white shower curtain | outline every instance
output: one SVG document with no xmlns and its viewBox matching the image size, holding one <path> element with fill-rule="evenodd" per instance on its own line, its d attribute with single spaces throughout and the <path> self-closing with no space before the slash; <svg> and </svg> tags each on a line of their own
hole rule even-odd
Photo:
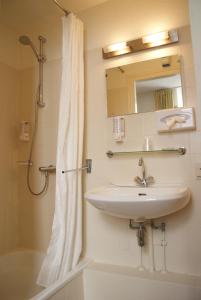
<svg viewBox="0 0 201 300">
<path fill-rule="evenodd" d="M 84 89 L 83 66 L 83 24 L 75 15 L 71 14 L 63 19 L 63 51 L 62 74 L 58 130 L 56 176 L 56 189 L 55 210 L 52 230 L 52 234 L 49 247 L 37 280 L 37 284 L 47 287 L 57 280 L 64 278 L 78 263 L 82 247 L 82 192 L 81 181 L 82 175 L 80 171 L 64 174 L 62 174 L 62 170 L 76 169 L 82 167 L 83 141 L 84 113 Z"/>
</svg>

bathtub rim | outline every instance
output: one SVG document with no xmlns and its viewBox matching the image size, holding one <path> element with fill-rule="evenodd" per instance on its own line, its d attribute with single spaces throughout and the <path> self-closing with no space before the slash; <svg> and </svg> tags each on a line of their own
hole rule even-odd
<svg viewBox="0 0 201 300">
<path fill-rule="evenodd" d="M 84 271 L 83 270 L 93 261 L 90 259 L 86 258 L 78 264 L 76 268 L 72 271 L 63 279 L 59 281 L 57 281 L 49 287 L 46 288 L 42 291 L 36 295 L 31 298 L 27 299 L 30 300 L 46 300 L 53 296 L 60 290 L 65 287 L 65 285 L 72 281 L 74 279 L 80 274 Z"/>
<path fill-rule="evenodd" d="M 173 284 L 185 285 L 190 286 L 201 289 L 201 276 L 196 275 L 184 274 L 180 273 L 168 272 L 164 274 L 159 271 L 151 272 L 148 270 L 142 272 L 137 269 L 139 268 L 120 265 L 117 265 L 100 262 L 95 261 L 92 259 L 87 258 L 80 262 L 78 266 L 66 276 L 63 280 L 55 282 L 54 284 L 40 292 L 40 293 L 29 299 L 30 300 L 48 300 L 51 296 L 55 295 L 58 291 L 65 287 L 65 285 L 72 281 L 74 279 L 80 274 L 86 271 L 94 271 L 110 273 L 122 275 L 135 278 L 148 279 L 146 280 L 166 282 Z"/>
</svg>

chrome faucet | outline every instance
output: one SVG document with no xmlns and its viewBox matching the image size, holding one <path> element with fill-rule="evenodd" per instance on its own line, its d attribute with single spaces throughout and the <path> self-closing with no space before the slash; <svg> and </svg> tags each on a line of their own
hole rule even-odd
<svg viewBox="0 0 201 300">
<path fill-rule="evenodd" d="M 141 186 L 148 187 L 148 185 L 153 184 L 154 182 L 154 178 L 155 177 L 151 176 L 146 177 L 146 171 L 144 161 L 142 157 L 139 159 L 138 166 L 142 167 L 142 178 L 138 177 L 140 176 L 135 177 L 134 181 Z"/>
</svg>

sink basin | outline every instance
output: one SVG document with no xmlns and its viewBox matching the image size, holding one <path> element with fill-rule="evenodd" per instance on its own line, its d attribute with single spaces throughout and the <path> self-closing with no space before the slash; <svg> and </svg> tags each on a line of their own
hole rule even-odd
<svg viewBox="0 0 201 300">
<path fill-rule="evenodd" d="M 161 187 L 157 186 L 151 187 L 123 186 L 109 185 L 100 187 L 85 193 L 85 197 L 93 206 L 102 211 L 110 215 L 122 218 L 132 219 L 139 222 L 144 221 L 149 219 L 153 219 L 168 215 L 173 213 L 185 207 L 188 203 L 190 199 L 190 192 L 187 187 L 179 186 L 165 186 Z"/>
</svg>

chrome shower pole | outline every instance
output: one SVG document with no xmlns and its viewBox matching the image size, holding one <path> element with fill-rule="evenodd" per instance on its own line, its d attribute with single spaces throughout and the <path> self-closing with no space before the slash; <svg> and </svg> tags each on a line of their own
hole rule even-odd
<svg viewBox="0 0 201 300">
<path fill-rule="evenodd" d="M 37 103 L 40 107 L 44 107 L 45 105 L 44 101 L 43 100 L 43 66 L 46 60 L 46 58 L 43 51 L 44 47 L 43 46 L 45 42 L 46 44 L 46 39 L 44 37 L 40 36 L 38 38 L 40 43 L 40 47 L 39 60 L 38 58 L 39 64 L 39 94 Z"/>
</svg>

